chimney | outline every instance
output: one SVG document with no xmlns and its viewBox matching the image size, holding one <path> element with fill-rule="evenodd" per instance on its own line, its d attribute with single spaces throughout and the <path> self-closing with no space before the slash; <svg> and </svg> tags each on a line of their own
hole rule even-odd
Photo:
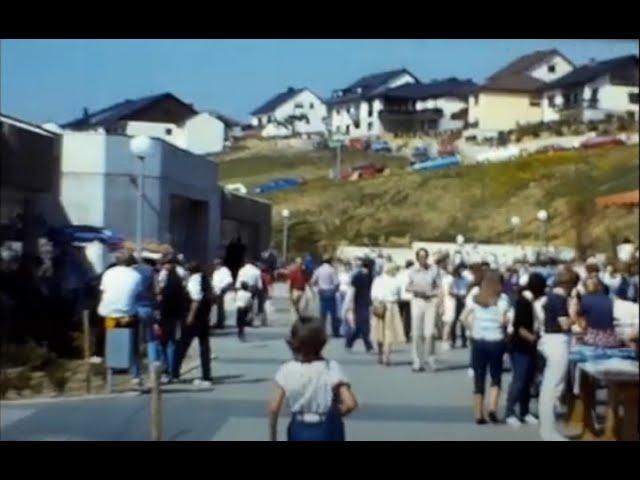
<svg viewBox="0 0 640 480">
<path fill-rule="evenodd" d="M 90 114 L 89 111 L 90 110 L 86 107 L 83 107 L 83 118 L 88 118 Z"/>
<path fill-rule="evenodd" d="M 287 90 L 290 93 L 296 90 L 295 89 L 295 88 L 291 86 L 289 86 Z"/>
</svg>

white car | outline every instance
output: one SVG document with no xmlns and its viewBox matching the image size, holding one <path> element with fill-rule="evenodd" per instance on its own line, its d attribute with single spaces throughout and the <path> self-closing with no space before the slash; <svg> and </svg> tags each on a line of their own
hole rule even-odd
<svg viewBox="0 0 640 480">
<path fill-rule="evenodd" d="M 224 186 L 225 190 L 235 193 L 240 193 L 238 194 L 246 195 L 248 192 L 248 190 L 243 184 L 239 183 L 234 183 L 236 184 L 231 184 Z"/>
<path fill-rule="evenodd" d="M 486 163 L 501 162 L 511 160 L 521 155 L 521 149 L 512 145 L 507 147 L 502 147 L 494 149 L 484 152 L 480 154 L 476 157 L 478 163 Z"/>
</svg>

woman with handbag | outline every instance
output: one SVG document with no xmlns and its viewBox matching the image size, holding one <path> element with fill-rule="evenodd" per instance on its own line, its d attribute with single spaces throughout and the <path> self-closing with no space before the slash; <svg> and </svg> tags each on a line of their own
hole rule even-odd
<svg viewBox="0 0 640 480">
<path fill-rule="evenodd" d="M 387 366 L 391 366 L 390 355 L 392 346 L 406 344 L 406 339 L 398 305 L 401 295 L 401 286 L 396 277 L 399 269 L 396 264 L 387 264 L 382 274 L 374 279 L 371 290 L 372 310 L 372 340 L 376 343 L 378 350 L 378 363 Z"/>
</svg>

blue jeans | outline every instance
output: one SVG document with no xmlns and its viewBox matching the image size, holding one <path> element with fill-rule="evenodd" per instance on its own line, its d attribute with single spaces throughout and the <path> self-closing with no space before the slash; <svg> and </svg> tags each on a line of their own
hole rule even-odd
<svg viewBox="0 0 640 480">
<path fill-rule="evenodd" d="M 149 306 L 141 306 L 137 308 L 137 316 L 142 325 L 144 340 L 146 344 L 148 361 L 150 366 L 155 362 L 161 361 L 161 357 L 162 355 L 160 343 L 155 337 L 153 329 L 155 317 L 153 308 Z"/>
<path fill-rule="evenodd" d="M 503 358 L 506 346 L 504 341 L 491 341 L 474 339 L 471 348 L 472 366 L 474 373 L 474 394 L 484 394 L 487 369 L 488 368 L 491 380 L 491 386 L 501 388 L 501 379 L 503 368 Z"/>
<path fill-rule="evenodd" d="M 320 313 L 323 323 L 325 322 L 327 315 L 331 315 L 331 323 L 332 333 L 334 337 L 340 337 L 340 320 L 338 317 L 337 313 L 336 290 L 319 290 L 320 308 Z"/>
<path fill-rule="evenodd" d="M 164 335 L 164 340 L 161 345 L 161 352 L 165 369 L 173 378 L 179 378 L 179 368 L 177 356 L 176 337 L 176 330 L 179 319 L 165 319 L 162 323 L 162 327 Z"/>
<path fill-rule="evenodd" d="M 350 349 L 358 338 L 362 338 L 365 345 L 366 350 L 369 351 L 373 350 L 373 346 L 370 339 L 370 310 L 369 306 L 356 305 L 355 310 L 355 328 L 347 338 L 345 347 Z"/>
<path fill-rule="evenodd" d="M 299 421 L 292 415 L 292 419 L 289 424 L 287 432 L 288 441 L 345 441 L 345 433 L 343 420 L 336 407 L 332 407 L 324 421 L 319 423 L 306 423 Z"/>
<path fill-rule="evenodd" d="M 531 388 L 535 376 L 536 358 L 536 351 L 532 352 L 512 352 L 510 356 L 512 366 L 513 374 L 507 397 L 506 416 L 515 416 L 515 409 L 516 403 L 519 403 L 520 414 L 520 418 L 524 418 L 529 412 L 529 407 Z"/>
</svg>

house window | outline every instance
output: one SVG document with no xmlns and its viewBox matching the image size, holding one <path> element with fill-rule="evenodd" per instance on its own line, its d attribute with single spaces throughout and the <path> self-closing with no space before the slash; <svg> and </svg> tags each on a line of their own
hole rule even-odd
<svg viewBox="0 0 640 480">
<path fill-rule="evenodd" d="M 369 101 L 368 104 L 368 117 L 372 117 L 373 115 L 373 101 Z"/>
<path fill-rule="evenodd" d="M 305 108 L 303 106 L 303 103 L 299 102 L 298 102 L 294 104 L 294 108 L 299 109 Z"/>
<path fill-rule="evenodd" d="M 639 92 L 629 92 L 628 96 L 629 98 L 629 103 L 634 104 L 639 104 Z"/>
<path fill-rule="evenodd" d="M 591 95 L 589 101 L 589 106 L 593 108 L 597 107 L 598 101 L 598 94 L 599 89 L 596 87 L 591 90 Z"/>
<path fill-rule="evenodd" d="M 548 73 L 554 73 L 556 72 L 556 68 L 555 64 L 552 63 L 547 66 L 547 69 Z"/>
<path fill-rule="evenodd" d="M 529 100 L 530 106 L 540 106 L 541 104 L 541 99 L 539 96 L 535 95 L 531 96 L 530 96 Z"/>
<path fill-rule="evenodd" d="M 310 123 L 310 121 L 309 117 L 306 117 L 305 120 L 307 125 L 311 124 Z"/>
<path fill-rule="evenodd" d="M 271 115 L 270 114 L 267 118 L 267 123 L 269 123 L 273 122 L 273 116 Z"/>
<path fill-rule="evenodd" d="M 341 109 L 339 108 L 336 109 L 336 114 L 339 115 L 341 114 Z"/>
<path fill-rule="evenodd" d="M 314 104 L 315 103 L 311 102 L 309 104 L 309 109 L 312 110 L 314 109 Z"/>
<path fill-rule="evenodd" d="M 350 125 L 347 125 L 345 129 L 346 134 L 349 135 L 350 133 Z"/>
<path fill-rule="evenodd" d="M 474 96 L 474 101 L 475 105 L 478 105 L 479 103 L 479 96 L 480 95 L 476 94 Z"/>
<path fill-rule="evenodd" d="M 172 128 L 166 128 L 165 130 L 165 134 L 168 135 L 172 135 Z"/>
<path fill-rule="evenodd" d="M 335 133 L 339 134 L 341 130 L 340 126 L 336 126 L 335 131 Z"/>
<path fill-rule="evenodd" d="M 550 95 L 546 98 L 548 99 L 548 103 L 549 107 L 554 108 L 555 106 L 555 95 Z"/>
<path fill-rule="evenodd" d="M 373 131 L 373 122 L 368 122 L 367 127 L 367 131 L 369 132 Z"/>
</svg>

